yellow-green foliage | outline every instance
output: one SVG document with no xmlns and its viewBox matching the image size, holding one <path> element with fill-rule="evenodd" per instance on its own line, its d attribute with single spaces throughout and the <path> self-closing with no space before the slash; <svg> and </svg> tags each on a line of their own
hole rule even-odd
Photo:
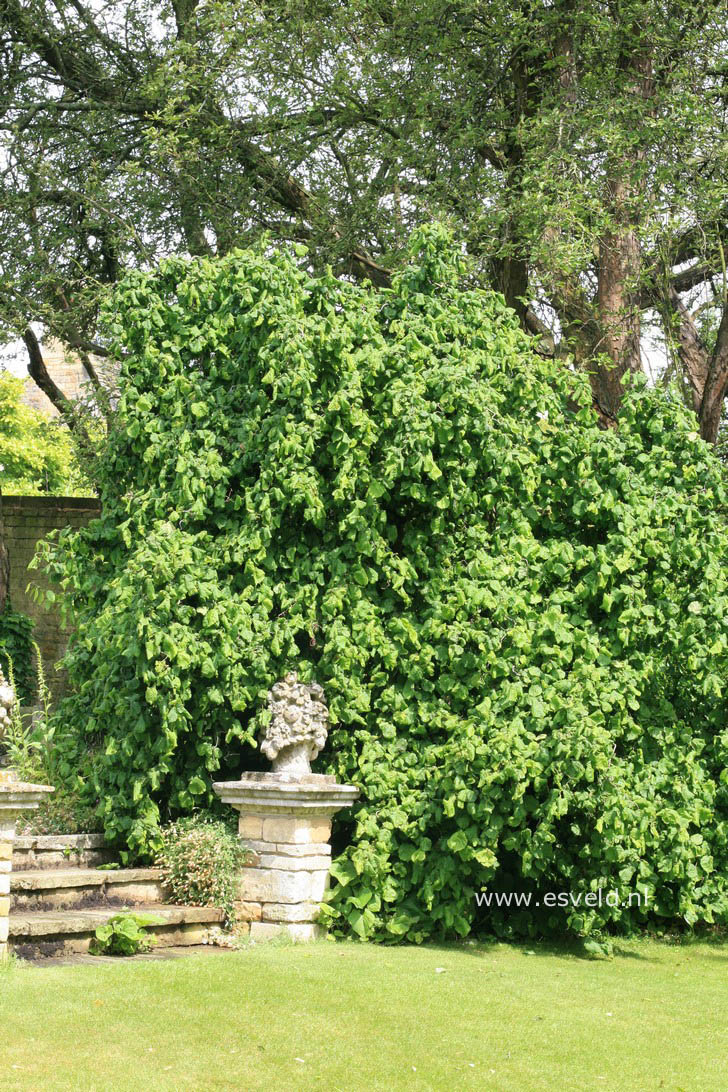
<svg viewBox="0 0 728 1092">
<path fill-rule="evenodd" d="M 6 371 L 0 371 L 0 487 L 5 495 L 29 495 L 44 494 L 67 495 L 85 495 L 91 491 L 79 466 L 68 429 L 61 421 L 51 419 L 21 402 L 24 382 Z"/>
</svg>

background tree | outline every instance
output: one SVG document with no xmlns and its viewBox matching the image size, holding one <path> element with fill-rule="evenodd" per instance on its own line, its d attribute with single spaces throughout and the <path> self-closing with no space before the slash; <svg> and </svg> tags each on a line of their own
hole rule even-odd
<svg viewBox="0 0 728 1092">
<path fill-rule="evenodd" d="M 91 492 L 90 485 L 79 467 L 76 451 L 67 430 L 59 419 L 55 421 L 26 405 L 21 400 L 24 388 L 23 381 L 4 371 L 0 371 L 0 487 L 5 495 L 34 495 L 39 494 L 78 495 Z"/>
<path fill-rule="evenodd" d="M 36 695 L 37 669 L 34 660 L 31 618 L 13 610 L 9 595 L 11 560 L 5 541 L 1 496 L 46 494 L 67 495 L 88 495 L 92 493 L 91 485 L 79 465 L 76 447 L 67 429 L 60 420 L 53 421 L 21 402 L 25 382 L 0 369 L 0 668 L 8 678 L 11 673 L 22 702 L 30 701 Z"/>
<path fill-rule="evenodd" d="M 639 0 L 454 0 L 319 2 L 292 0 L 281 8 L 259 0 L 188 0 L 58 4 L 50 0 L 2 0 L 0 15 L 3 58 L 2 117 L 8 139 L 0 226 L 4 234 L 2 319 L 7 332 L 23 333 L 32 318 L 81 353 L 93 382 L 98 301 L 124 268 L 152 264 L 164 253 L 223 254 L 263 231 L 308 243 L 315 268 L 331 261 L 338 272 L 387 284 L 412 226 L 435 215 L 451 217 L 472 258 L 474 280 L 500 289 L 527 329 L 541 334 L 544 351 L 571 355 L 590 374 L 595 406 L 607 423 L 619 412 L 624 373 L 640 370 L 644 316 L 660 325 L 671 363 L 707 439 L 716 439 L 728 375 L 728 319 L 725 306 L 726 116 L 728 62 L 724 3 Z M 38 355 L 29 345 L 32 372 L 58 402 Z"/>
</svg>

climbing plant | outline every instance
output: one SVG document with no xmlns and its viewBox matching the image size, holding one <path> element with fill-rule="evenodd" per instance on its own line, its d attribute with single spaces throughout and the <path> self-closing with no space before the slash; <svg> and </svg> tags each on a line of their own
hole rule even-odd
<svg viewBox="0 0 728 1092">
<path fill-rule="evenodd" d="M 34 663 L 35 646 L 33 639 L 33 623 L 30 617 L 15 610 L 8 604 L 0 614 L 0 667 L 6 679 L 11 680 L 21 704 L 29 704 L 37 695 L 37 667 Z"/>
<path fill-rule="evenodd" d="M 462 935 L 484 925 L 504 930 L 629 928 L 647 920 L 709 921 L 726 918 L 728 859 L 728 732 L 724 699 L 728 646 L 728 543 L 724 473 L 677 398 L 632 383 L 616 430 L 601 431 L 592 412 L 587 382 L 563 364 L 539 356 L 498 294 L 460 288 L 460 260 L 444 229 L 432 225 L 413 238 L 411 261 L 390 288 L 377 291 L 305 272 L 305 252 L 236 251 L 222 259 L 172 259 L 123 281 L 108 319 L 122 365 L 120 410 L 102 464 L 102 516 L 80 531 L 62 533 L 46 553 L 51 572 L 65 583 L 77 630 L 66 662 L 73 688 L 59 713 L 76 735 L 68 775 L 80 763 L 89 795 L 98 796 L 107 835 L 138 856 L 160 849 L 159 821 L 210 802 L 217 770 L 250 762 L 270 685 L 292 667 L 325 686 L 333 727 L 320 767 L 361 786 L 361 801 L 341 820 L 327 918 L 334 929 L 388 939 Z M 603 890 L 644 895 L 642 904 L 536 908 L 539 892 Z M 482 889 L 532 892 L 533 906 L 518 911 L 477 907 Z"/>
</svg>

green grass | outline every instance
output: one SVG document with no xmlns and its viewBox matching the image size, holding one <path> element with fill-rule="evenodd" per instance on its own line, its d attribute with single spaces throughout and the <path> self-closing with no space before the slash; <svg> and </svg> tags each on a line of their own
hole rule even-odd
<svg viewBox="0 0 728 1092">
<path fill-rule="evenodd" d="M 677 945 L 637 940 L 619 945 L 614 960 L 589 961 L 565 949 L 499 945 L 391 948 L 326 942 L 307 946 L 265 945 L 219 956 L 64 967 L 16 966 L 0 975 L 0 1088 L 9 1090 L 108 1090 L 276 1092 L 493 1089 L 502 1092 L 569 1090 L 724 1092 L 728 1089 L 728 945 L 695 943 Z"/>
</svg>

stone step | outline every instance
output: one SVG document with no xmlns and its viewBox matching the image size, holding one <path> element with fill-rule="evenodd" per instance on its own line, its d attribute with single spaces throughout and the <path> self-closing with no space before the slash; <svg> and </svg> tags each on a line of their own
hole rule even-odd
<svg viewBox="0 0 728 1092">
<path fill-rule="evenodd" d="M 21 870 L 10 874 L 10 913 L 62 910 L 97 906 L 115 906 L 163 902 L 169 893 L 161 882 L 161 871 L 154 868 L 141 868 L 110 870 L 67 868 L 58 870 L 52 869 Z"/>
<path fill-rule="evenodd" d="M 18 871 L 75 868 L 93 868 L 98 865 L 111 862 L 114 858 L 114 852 L 107 848 L 103 835 L 97 834 L 77 834 L 75 835 L 20 835 L 15 838 L 12 857 L 13 869 Z"/>
<path fill-rule="evenodd" d="M 118 907 L 36 912 L 11 913 L 9 924 L 9 939 L 11 952 L 21 958 L 29 959 L 87 952 L 98 927 L 120 912 Z M 148 931 L 156 937 L 157 946 L 162 947 L 202 944 L 210 927 L 223 921 L 223 912 L 215 908 L 151 904 L 135 905 L 130 911 L 136 914 L 154 916 L 161 919 L 161 923 L 149 927 Z"/>
</svg>

